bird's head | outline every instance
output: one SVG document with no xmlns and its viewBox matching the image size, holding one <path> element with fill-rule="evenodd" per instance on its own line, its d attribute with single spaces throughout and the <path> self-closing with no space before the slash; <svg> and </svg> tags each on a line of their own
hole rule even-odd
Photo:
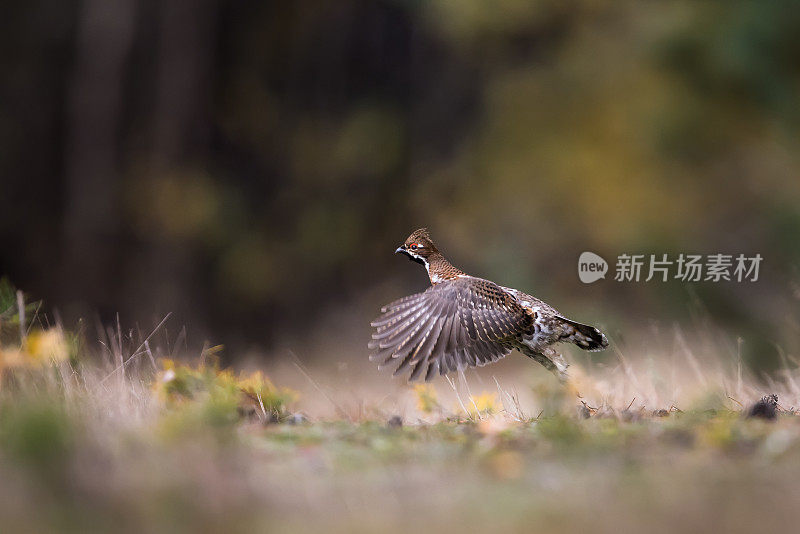
<svg viewBox="0 0 800 534">
<path fill-rule="evenodd" d="M 430 237 L 428 230 L 424 227 L 413 232 L 395 252 L 405 254 L 412 260 L 425 265 L 429 263 L 428 259 L 433 255 L 439 253 Z"/>
</svg>

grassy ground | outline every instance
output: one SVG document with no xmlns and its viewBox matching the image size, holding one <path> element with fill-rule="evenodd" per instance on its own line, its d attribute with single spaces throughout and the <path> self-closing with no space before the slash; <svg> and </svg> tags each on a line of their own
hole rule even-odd
<svg viewBox="0 0 800 534">
<path fill-rule="evenodd" d="M 58 328 L 25 327 L 21 343 L 6 340 L 0 350 L 0 522 L 3 532 L 253 532 L 357 532 L 460 531 L 625 532 L 744 532 L 794 529 L 800 494 L 800 421 L 786 402 L 794 381 L 781 383 L 783 399 L 775 420 L 747 417 L 731 394 L 715 390 L 714 383 L 739 382 L 737 394 L 754 396 L 745 377 L 715 378 L 692 371 L 702 400 L 678 406 L 663 399 L 621 401 L 607 393 L 630 388 L 644 399 L 648 394 L 647 375 L 629 363 L 606 376 L 583 380 L 585 406 L 555 389 L 533 388 L 537 403 L 527 404 L 501 387 L 471 396 L 450 388 L 456 400 L 443 400 L 450 385 L 403 390 L 415 407 L 398 416 L 389 409 L 351 411 L 340 406 L 338 415 L 321 416 L 303 408 L 303 400 L 257 373 L 243 374 L 218 369 L 212 348 L 182 364 L 156 358 L 149 346 L 113 329 L 97 352 Z M 305 398 L 329 396 L 324 386 L 304 393 Z M 0 328 L 19 329 L 13 317 L 5 316 Z"/>
<path fill-rule="evenodd" d="M 642 530 L 651 532 L 702 531 L 750 532 L 760 529 L 789 529 L 797 515 L 796 504 L 800 495 L 800 426 L 793 416 L 782 416 L 774 422 L 743 418 L 737 413 L 686 413 L 628 421 L 615 418 L 552 416 L 524 422 L 509 422 L 504 415 L 484 416 L 483 420 L 392 426 L 383 421 L 274 423 L 250 422 L 219 406 L 183 407 L 176 412 L 156 408 L 144 417 L 74 398 L 65 406 L 61 398 L 35 398 L 4 402 L 0 443 L 0 511 L 5 531 L 94 531 L 167 532 L 264 531 L 406 532 L 410 529 L 450 531 L 455 529 L 572 532 L 579 530 L 610 532 Z"/>
</svg>

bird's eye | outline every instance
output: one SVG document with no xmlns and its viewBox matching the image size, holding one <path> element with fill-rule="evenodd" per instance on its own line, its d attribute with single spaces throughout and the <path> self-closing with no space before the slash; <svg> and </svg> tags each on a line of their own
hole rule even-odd
<svg viewBox="0 0 800 534">
<path fill-rule="evenodd" d="M 417 250 L 416 249 L 420 248 L 420 245 L 416 244 L 413 244 L 409 247 L 413 250 Z"/>
</svg>

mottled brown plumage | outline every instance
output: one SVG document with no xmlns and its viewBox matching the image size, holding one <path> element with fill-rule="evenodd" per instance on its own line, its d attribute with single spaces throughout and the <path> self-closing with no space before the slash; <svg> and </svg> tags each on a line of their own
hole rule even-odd
<svg viewBox="0 0 800 534">
<path fill-rule="evenodd" d="M 532 296 L 515 289 L 500 286 L 488 280 L 470 276 L 450 264 L 436 247 L 425 228 L 414 232 L 396 251 L 425 266 L 432 285 L 426 291 L 402 298 L 384 307 L 381 316 L 371 324 L 376 329 L 369 347 L 374 350 L 370 358 L 382 367 L 396 364 L 395 374 L 410 372 L 410 380 L 421 378 L 429 380 L 436 375 L 475 366 L 482 366 L 502 358 L 515 348 L 537 361 L 565 382 L 567 365 L 563 357 L 550 347 L 557 342 L 571 342 L 586 350 L 601 350 L 608 345 L 605 336 L 596 328 L 566 319 L 553 308 Z"/>
</svg>

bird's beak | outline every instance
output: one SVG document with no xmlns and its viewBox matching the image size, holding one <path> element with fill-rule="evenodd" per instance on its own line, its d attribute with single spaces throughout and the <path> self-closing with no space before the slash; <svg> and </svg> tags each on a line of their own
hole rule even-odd
<svg viewBox="0 0 800 534">
<path fill-rule="evenodd" d="M 413 260 L 415 259 L 414 257 L 405 246 L 400 246 L 395 250 L 395 254 L 399 253 L 404 255 Z"/>
</svg>

